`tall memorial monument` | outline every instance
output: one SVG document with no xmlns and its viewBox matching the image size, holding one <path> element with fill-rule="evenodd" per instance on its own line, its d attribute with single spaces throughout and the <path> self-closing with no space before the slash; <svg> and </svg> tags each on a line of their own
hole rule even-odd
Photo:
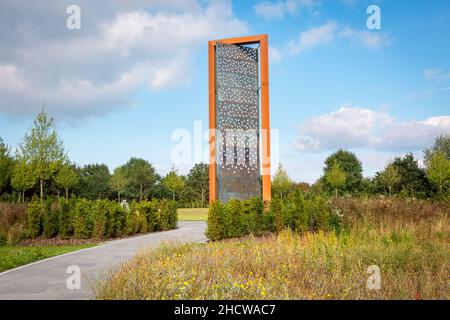
<svg viewBox="0 0 450 320">
<path fill-rule="evenodd" d="M 209 118 L 210 138 L 209 142 L 210 152 L 209 179 L 210 201 L 218 200 L 225 201 L 232 199 L 247 199 L 253 197 L 259 197 L 266 201 L 270 201 L 271 193 L 270 158 L 269 96 L 268 59 L 268 35 L 263 35 L 209 41 Z"/>
</svg>

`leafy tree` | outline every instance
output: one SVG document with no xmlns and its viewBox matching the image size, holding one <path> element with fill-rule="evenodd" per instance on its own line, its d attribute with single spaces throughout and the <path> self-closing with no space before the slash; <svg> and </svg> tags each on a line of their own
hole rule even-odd
<svg viewBox="0 0 450 320">
<path fill-rule="evenodd" d="M 79 171 L 80 177 L 80 183 L 78 184 L 78 188 L 77 193 L 82 197 L 93 200 L 97 199 L 108 198 L 110 197 L 112 191 L 110 182 L 111 176 L 108 167 L 104 164 L 90 164 L 85 166 Z"/>
<path fill-rule="evenodd" d="M 19 198 L 19 203 L 22 195 L 22 201 L 25 201 L 25 192 L 30 189 L 35 185 L 36 181 L 36 177 L 33 171 L 32 166 L 27 163 L 23 159 L 19 159 L 14 166 L 12 172 L 11 183 L 12 187 L 20 193 Z"/>
<path fill-rule="evenodd" d="M 150 193 L 151 189 L 154 185 L 156 181 L 156 175 L 154 167 L 147 161 L 143 159 L 137 158 L 132 158 L 124 165 L 125 175 L 128 180 L 127 193 L 129 197 L 137 199 L 142 200 L 147 197 Z"/>
<path fill-rule="evenodd" d="M 397 186 L 396 191 L 401 191 L 406 194 L 410 195 L 423 196 L 427 194 L 431 188 L 430 184 L 425 174 L 425 170 L 419 167 L 417 159 L 415 161 L 413 154 L 409 153 L 403 157 L 396 157 L 392 163 L 392 164 L 397 170 L 400 176 L 400 181 Z"/>
<path fill-rule="evenodd" d="M 450 186 L 450 160 L 446 158 L 446 156 L 443 151 L 436 151 L 431 154 L 429 159 L 427 168 L 426 173 L 429 180 L 431 182 L 437 187 L 440 194 L 442 194 L 444 190 Z"/>
<path fill-rule="evenodd" d="M 341 149 L 329 156 L 325 161 L 324 176 L 330 171 L 335 163 L 338 163 L 340 167 L 346 175 L 346 179 L 345 183 L 342 187 L 342 191 L 353 192 L 358 192 L 361 188 L 361 184 L 363 179 L 362 172 L 362 165 L 360 161 L 354 153 Z M 325 179 L 325 184 L 328 188 L 334 189 L 333 185 L 332 187 Z"/>
<path fill-rule="evenodd" d="M 175 200 L 175 198 L 176 194 L 181 192 L 184 188 L 185 187 L 185 183 L 183 178 L 177 174 L 177 172 L 174 167 L 167 175 L 166 175 L 162 181 L 163 185 L 172 193 L 172 199 Z"/>
<path fill-rule="evenodd" d="M 186 187 L 186 194 L 191 198 L 200 200 L 202 208 L 205 204 L 205 203 L 209 198 L 209 168 L 208 164 L 200 163 L 196 163 L 191 170 L 187 176 Z"/>
<path fill-rule="evenodd" d="M 22 158 L 33 167 L 33 170 L 39 182 L 40 188 L 40 198 L 42 204 L 44 195 L 44 182 L 52 177 L 52 176 L 66 160 L 66 156 L 64 150 L 62 140 L 60 140 L 55 130 L 53 118 L 49 118 L 44 110 L 42 110 L 35 119 L 31 128 L 31 132 L 27 133 L 19 146 L 19 153 Z"/>
<path fill-rule="evenodd" d="M 128 182 L 128 180 L 126 176 L 125 170 L 123 166 L 119 167 L 117 167 L 114 171 L 113 175 L 111 177 L 111 186 L 113 190 L 113 191 L 117 192 L 118 201 L 119 203 L 121 199 L 120 197 L 123 192 L 125 192 Z"/>
<path fill-rule="evenodd" d="M 425 163 L 426 165 L 431 158 L 431 157 L 434 152 L 439 151 L 443 152 L 444 155 L 447 160 L 450 160 L 450 133 L 446 135 L 441 135 L 436 138 L 432 147 L 425 150 L 424 153 L 424 157 Z"/>
<path fill-rule="evenodd" d="M 388 164 L 382 172 L 377 172 L 375 179 L 381 186 L 388 189 L 390 197 L 391 195 L 392 197 L 392 188 L 398 185 L 398 184 L 401 180 L 400 174 L 396 168 L 393 164 Z"/>
<path fill-rule="evenodd" d="M 330 185 L 333 189 L 334 188 L 335 193 L 336 198 L 338 194 L 338 189 L 345 185 L 347 177 L 347 175 L 346 174 L 337 161 L 336 160 L 332 166 L 331 166 L 330 170 L 326 172 L 325 176 L 325 180 L 329 186 Z"/>
<path fill-rule="evenodd" d="M 66 201 L 68 201 L 69 195 L 69 189 L 74 188 L 78 183 L 80 181 L 78 172 L 74 169 L 74 167 L 67 164 L 61 167 L 54 179 L 57 186 L 64 189 L 65 191 L 65 195 Z"/>
<path fill-rule="evenodd" d="M 285 194 L 291 189 L 293 185 L 293 181 L 292 181 L 287 173 L 283 168 L 282 164 L 280 163 L 276 172 L 273 178 L 272 185 L 271 183 L 272 190 L 274 194 L 279 194 L 281 201 L 283 198 L 283 194 Z"/>
<path fill-rule="evenodd" d="M 9 154 L 9 150 L 8 146 L 4 143 L 1 137 L 0 138 L 0 194 L 1 194 L 7 190 L 9 186 L 12 172 L 14 166 L 14 162 L 12 157 Z"/>
</svg>

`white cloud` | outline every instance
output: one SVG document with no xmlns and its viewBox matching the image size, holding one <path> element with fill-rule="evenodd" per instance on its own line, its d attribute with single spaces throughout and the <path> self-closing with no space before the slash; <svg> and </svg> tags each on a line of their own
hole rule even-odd
<svg viewBox="0 0 450 320">
<path fill-rule="evenodd" d="M 299 126 L 300 133 L 295 143 L 295 147 L 300 151 L 315 152 L 344 148 L 361 149 L 365 148 L 386 151 L 413 151 L 422 149 L 432 144 L 435 137 L 440 134 L 450 133 L 450 116 L 431 117 L 421 121 L 414 120 L 408 121 L 398 121 L 386 112 L 375 111 L 368 109 L 353 107 L 341 107 L 339 110 L 307 120 Z"/>
<path fill-rule="evenodd" d="M 337 22 L 332 21 L 316 27 L 313 27 L 300 33 L 298 37 L 288 42 L 287 47 L 288 50 L 291 55 L 296 55 L 308 50 L 331 43 L 337 38 L 348 40 L 350 44 L 360 46 L 371 49 L 378 49 L 390 44 L 389 36 L 385 33 L 372 31 L 356 30 L 347 26 L 341 28 Z"/>
<path fill-rule="evenodd" d="M 272 3 L 270 2 L 264 1 L 257 4 L 256 4 L 254 8 L 256 15 L 261 16 L 268 20 L 271 20 L 275 18 L 282 18 L 286 12 L 286 8 L 285 3 L 281 1 Z"/>
<path fill-rule="evenodd" d="M 6 35 L 0 53 L 0 111 L 9 114 L 26 114 L 37 111 L 45 101 L 46 108 L 54 114 L 71 117 L 85 117 L 93 114 L 104 113 L 123 106 L 132 104 L 134 91 L 144 86 L 153 91 L 188 84 L 191 77 L 193 53 L 206 45 L 207 40 L 228 36 L 236 36 L 248 31 L 248 25 L 234 16 L 231 1 L 218 0 L 205 4 L 199 0 L 167 2 L 160 0 L 149 3 L 142 1 L 123 2 L 113 0 L 108 8 L 95 8 L 95 2 L 81 2 L 82 14 L 81 31 L 70 31 L 65 28 L 65 2 L 29 5 L 31 11 L 36 7 L 35 15 L 29 15 L 21 3 L 7 0 L 0 5 L 0 36 L 8 29 L 12 35 Z M 15 15 L 15 20 L 8 19 L 6 13 Z M 16 28 L 10 28 L 10 23 L 17 23 Z M 53 25 L 55 20 L 61 22 L 60 26 Z"/>
<path fill-rule="evenodd" d="M 282 53 L 281 52 L 277 47 L 269 46 L 269 62 L 272 63 L 278 63 L 282 61 L 283 59 Z"/>
<path fill-rule="evenodd" d="M 300 33 L 298 39 L 291 41 L 288 45 L 289 51 L 292 55 L 299 54 L 299 53 L 312 48 L 329 43 L 335 38 L 336 31 L 338 26 L 335 22 L 330 22 L 323 25 L 309 29 Z"/>
<path fill-rule="evenodd" d="M 450 71 L 447 72 L 442 70 L 443 69 L 437 69 L 429 68 L 424 70 L 424 75 L 426 79 L 433 80 L 446 80 L 450 79 Z"/>
<path fill-rule="evenodd" d="M 347 26 L 342 29 L 339 35 L 341 37 L 349 40 L 353 44 L 369 48 L 376 49 L 381 48 L 390 44 L 390 40 L 385 34 L 379 31 L 356 30 Z"/>
<path fill-rule="evenodd" d="M 310 8 L 318 5 L 319 1 L 317 0 L 285 0 L 283 1 L 276 1 L 272 2 L 268 1 L 263 1 L 258 3 L 254 6 L 255 14 L 264 18 L 267 20 L 279 19 L 283 18 L 287 13 L 292 15 L 298 12 L 301 7 Z"/>
</svg>

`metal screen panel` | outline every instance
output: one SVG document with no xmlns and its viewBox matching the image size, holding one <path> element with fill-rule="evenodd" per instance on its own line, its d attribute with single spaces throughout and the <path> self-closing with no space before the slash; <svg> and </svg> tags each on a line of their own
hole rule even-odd
<svg viewBox="0 0 450 320">
<path fill-rule="evenodd" d="M 217 43 L 216 48 L 216 111 L 217 139 L 216 152 L 217 174 L 217 188 L 219 200 L 226 201 L 233 199 L 247 199 L 253 197 L 261 197 L 261 186 L 259 148 L 259 91 L 258 68 L 258 49 L 239 45 Z"/>
</svg>

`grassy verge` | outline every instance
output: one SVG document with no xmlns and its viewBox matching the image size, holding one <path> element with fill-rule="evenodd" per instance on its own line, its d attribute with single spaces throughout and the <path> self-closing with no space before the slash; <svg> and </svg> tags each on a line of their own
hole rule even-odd
<svg viewBox="0 0 450 320">
<path fill-rule="evenodd" d="M 33 262 L 54 256 L 90 247 L 94 246 L 96 244 L 83 244 L 81 245 L 59 246 L 0 246 L 0 272 Z"/>
<path fill-rule="evenodd" d="M 351 221 L 340 233 L 326 232 L 297 234 L 290 231 L 284 231 L 279 234 L 261 238 L 249 237 L 242 239 L 227 240 L 204 244 L 189 244 L 178 246 L 164 246 L 143 251 L 98 282 L 95 289 L 97 299 L 448 299 L 450 295 L 448 284 L 450 276 L 450 222 L 446 208 L 433 204 L 434 211 L 405 202 L 403 206 L 393 206 L 391 200 L 378 203 L 351 201 L 347 207 L 342 205 L 344 215 Z M 373 279 L 367 268 L 374 265 L 379 267 L 381 284 L 380 290 L 374 290 L 367 286 L 368 280 Z M 403 212 L 409 206 L 412 210 Z"/>
<path fill-rule="evenodd" d="M 208 212 L 208 208 L 180 208 L 182 209 L 178 209 L 178 220 L 181 221 L 206 221 L 207 219 Z"/>
</svg>

